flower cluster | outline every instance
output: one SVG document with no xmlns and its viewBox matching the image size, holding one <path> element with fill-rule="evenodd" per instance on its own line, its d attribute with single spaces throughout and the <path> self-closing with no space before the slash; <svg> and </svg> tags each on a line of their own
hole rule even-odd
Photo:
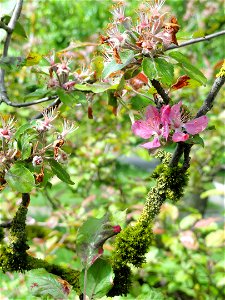
<svg viewBox="0 0 225 300">
<path fill-rule="evenodd" d="M 49 63 L 50 64 L 49 71 L 50 79 L 49 77 L 48 87 L 51 88 L 62 88 L 67 91 L 70 91 L 74 89 L 74 84 L 85 82 L 90 79 L 90 77 L 92 74 L 90 70 L 88 69 L 85 70 L 84 68 L 78 70 L 74 72 L 72 72 L 70 66 L 72 62 L 72 55 L 70 52 L 66 52 L 62 54 L 58 54 L 57 58 L 54 50 L 49 53 L 49 55 L 45 56 L 45 58 Z M 56 61 L 59 60 L 59 62 Z"/>
<path fill-rule="evenodd" d="M 102 36 L 102 43 L 108 45 L 107 56 L 113 56 L 117 63 L 121 63 L 119 51 L 123 49 L 127 49 L 132 50 L 136 53 L 147 55 L 153 57 L 157 54 L 161 53 L 172 44 L 177 44 L 176 34 L 179 30 L 179 26 L 175 17 L 170 17 L 169 22 L 164 21 L 167 13 L 161 13 L 160 11 L 165 1 L 166 0 L 154 0 L 149 4 L 147 1 L 146 5 L 142 4 L 139 9 L 137 22 L 132 21 L 131 17 L 126 17 L 124 4 L 121 2 L 114 6 L 112 11 L 113 17 L 113 22 L 109 24 L 106 32 L 107 36 L 106 37 Z"/>
<path fill-rule="evenodd" d="M 155 107 L 151 105 L 147 107 L 145 120 L 138 120 L 134 122 L 132 126 L 132 130 L 134 134 L 143 138 L 144 139 L 148 139 L 153 137 L 153 140 L 142 145 L 145 149 L 152 149 L 157 148 L 164 144 L 171 139 L 174 142 L 183 142 L 189 139 L 190 135 L 195 135 L 203 131 L 207 127 L 208 123 L 208 118 L 204 116 L 190 120 L 189 114 L 185 112 L 182 108 L 182 103 L 181 101 L 173 106 L 165 105 L 159 110 Z"/>
</svg>

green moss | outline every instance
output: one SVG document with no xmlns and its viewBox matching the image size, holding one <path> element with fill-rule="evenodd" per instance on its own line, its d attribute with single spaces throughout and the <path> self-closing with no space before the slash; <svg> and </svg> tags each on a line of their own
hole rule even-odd
<svg viewBox="0 0 225 300">
<path fill-rule="evenodd" d="M 108 292 L 107 296 L 109 297 L 113 297 L 119 295 L 127 295 L 131 286 L 131 269 L 127 266 L 122 267 L 124 268 L 119 268 L 115 267 L 114 270 L 115 277 L 114 282 L 113 288 Z"/>
<path fill-rule="evenodd" d="M 115 249 L 112 258 L 112 264 L 115 274 L 114 285 L 113 289 L 109 292 L 109 295 L 120 295 L 127 294 L 129 290 L 131 282 L 131 278 L 130 269 L 128 265 L 132 264 L 136 267 L 140 267 L 145 260 L 145 256 L 153 240 L 152 227 L 152 223 L 155 217 L 159 214 L 161 206 L 166 199 L 169 199 L 175 202 L 183 195 L 184 188 L 187 183 L 187 174 L 185 174 L 180 166 L 172 168 L 168 166 L 171 159 L 171 154 L 160 150 L 156 156 L 163 162 L 155 170 L 151 176 L 156 179 L 156 185 L 149 192 L 147 196 L 145 205 L 141 215 L 135 226 L 128 227 L 117 235 L 115 242 Z"/>
<path fill-rule="evenodd" d="M 150 224 L 146 227 L 141 224 L 142 223 L 138 223 L 134 226 L 130 226 L 117 235 L 115 242 L 115 248 L 117 249 L 113 257 L 113 264 L 112 262 L 113 267 L 120 266 L 125 266 L 129 263 L 134 265 L 136 267 L 140 267 L 145 260 L 145 255 L 152 241 L 153 236 L 152 231 L 152 225 Z"/>
</svg>

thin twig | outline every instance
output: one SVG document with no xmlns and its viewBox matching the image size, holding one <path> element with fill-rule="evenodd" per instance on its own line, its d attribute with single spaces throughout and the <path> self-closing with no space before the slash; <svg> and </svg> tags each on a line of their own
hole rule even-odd
<svg viewBox="0 0 225 300">
<path fill-rule="evenodd" d="M 50 110 L 52 108 L 56 108 L 61 104 L 61 100 L 58 98 L 50 104 L 45 110 L 45 112 Z M 43 117 L 43 113 L 41 113 L 32 118 L 32 120 L 34 120 L 39 119 Z"/>
<path fill-rule="evenodd" d="M 209 41 L 209 40 L 214 38 L 225 34 L 225 30 L 219 32 L 217 32 L 213 34 L 207 35 L 207 36 L 194 39 L 191 40 L 183 43 L 179 45 L 173 45 L 166 49 L 166 51 L 174 49 L 179 48 L 190 45 L 201 42 L 208 41 Z"/>
<path fill-rule="evenodd" d="M 18 107 L 18 108 L 31 106 L 34 105 L 45 102 L 56 99 L 59 97 L 57 96 L 52 96 L 46 97 L 36 100 L 30 102 L 18 103 L 11 102 L 7 96 L 5 96 L 3 101 L 8 105 L 14 107 Z"/>
</svg>

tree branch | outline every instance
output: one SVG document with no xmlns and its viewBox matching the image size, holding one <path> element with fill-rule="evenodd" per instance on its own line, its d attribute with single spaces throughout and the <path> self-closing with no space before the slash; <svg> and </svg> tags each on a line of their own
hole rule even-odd
<svg viewBox="0 0 225 300">
<path fill-rule="evenodd" d="M 56 108 L 60 105 L 61 101 L 58 97 L 57 99 L 48 106 L 45 110 L 46 111 L 48 111 L 52 108 Z M 41 113 L 37 115 L 33 118 L 32 119 L 34 120 L 39 119 L 43 117 L 43 113 Z"/>
<path fill-rule="evenodd" d="M 4 22 L 0 20 L 0 28 L 4 29 L 7 33 L 11 33 L 12 31 L 12 29 L 7 26 Z"/>
<path fill-rule="evenodd" d="M 220 89 L 225 82 L 225 76 L 220 77 L 216 78 L 210 91 L 203 104 L 200 108 L 196 115 L 196 118 L 204 115 L 207 114 L 208 110 L 209 112 L 213 106 L 213 102 Z"/>
<path fill-rule="evenodd" d="M 7 57 L 8 53 L 9 45 L 11 40 L 11 36 L 16 25 L 17 20 L 18 20 L 22 9 L 23 1 L 24 0 L 17 0 L 15 7 L 9 22 L 7 28 L 8 26 L 9 30 L 7 30 L 7 34 L 6 39 L 4 43 L 4 45 L 2 57 L 3 58 Z M 8 98 L 6 89 L 5 85 L 4 76 L 5 78 L 5 73 L 4 69 L 0 68 L 0 100 L 4 102 L 7 101 Z"/>
<path fill-rule="evenodd" d="M 154 79 L 152 81 L 151 79 L 152 86 L 156 89 L 158 94 L 162 97 L 164 104 L 170 104 L 168 103 L 172 100 L 171 99 L 162 87 L 159 81 Z"/>
<path fill-rule="evenodd" d="M 3 102 L 4 102 L 8 105 L 14 107 L 18 107 L 18 108 L 31 106 L 34 105 L 45 102 L 56 99 L 59 97 L 57 96 L 52 96 L 46 97 L 36 100 L 29 102 L 19 103 L 15 103 L 11 102 L 7 96 L 7 95 L 3 98 Z"/>
<path fill-rule="evenodd" d="M 166 51 L 174 49 L 179 48 L 190 45 L 201 42 L 208 41 L 209 41 L 209 40 L 214 38 L 225 34 L 225 30 L 222 30 L 224 31 L 217 32 L 213 34 L 207 35 L 207 36 L 194 39 L 192 39 L 189 41 L 183 43 L 179 45 L 173 45 L 166 49 Z"/>
</svg>

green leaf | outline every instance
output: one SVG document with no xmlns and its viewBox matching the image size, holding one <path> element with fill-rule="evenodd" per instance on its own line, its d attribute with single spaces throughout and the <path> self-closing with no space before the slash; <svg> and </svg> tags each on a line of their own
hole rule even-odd
<svg viewBox="0 0 225 300">
<path fill-rule="evenodd" d="M 90 299 L 98 299 L 106 295 L 111 288 L 112 288 L 114 275 L 113 272 L 111 265 L 106 261 L 101 259 L 99 259 L 87 270 L 86 287 L 86 294 L 89 298 Z M 85 271 L 82 271 L 80 278 L 80 284 L 81 290 L 84 294 L 84 281 Z"/>
<path fill-rule="evenodd" d="M 98 219 L 93 217 L 89 217 L 83 224 L 79 229 L 77 236 L 77 241 L 76 246 L 78 256 L 80 257 L 85 268 L 90 267 L 94 263 L 96 259 L 100 257 L 103 252 L 103 248 L 102 247 L 105 241 L 116 234 L 114 230 L 112 225 L 108 221 L 108 216 Z"/>
<path fill-rule="evenodd" d="M 26 169 L 22 163 L 15 163 L 8 171 L 5 176 L 5 179 L 9 185 L 12 189 L 22 193 L 30 193 L 35 185 L 35 180 L 33 175 L 27 168 Z"/>
<path fill-rule="evenodd" d="M 196 135 L 192 137 L 186 141 L 185 142 L 185 143 L 190 144 L 197 144 L 203 147 L 204 149 L 204 141 L 197 133 Z"/>
<path fill-rule="evenodd" d="M 160 58 L 155 58 L 154 60 L 150 58 L 144 58 L 142 62 L 142 67 L 145 74 L 149 79 L 149 80 L 156 79 L 160 80 L 163 84 L 170 86 L 172 84 L 174 75 L 174 68 L 173 64 L 170 63 L 165 60 L 166 59 Z"/>
<path fill-rule="evenodd" d="M 72 91 L 71 94 L 75 101 L 75 104 L 80 103 L 86 103 L 87 100 L 86 97 L 85 93 L 84 93 L 80 91 Z"/>
<path fill-rule="evenodd" d="M 173 64 L 170 63 L 165 60 L 166 59 L 160 58 L 155 58 L 156 68 L 159 74 L 160 80 L 161 78 L 162 83 L 168 86 L 169 86 L 173 83 L 174 73 L 174 68 Z"/>
<path fill-rule="evenodd" d="M 48 296 L 52 296 L 54 300 L 55 299 L 68 299 L 68 296 L 71 290 L 71 288 L 68 282 L 53 274 L 49 273 L 48 273 L 45 269 L 41 268 L 40 269 L 36 269 L 28 271 L 26 274 L 26 283 L 28 287 L 29 290 L 33 296 L 39 297 Z"/>
<path fill-rule="evenodd" d="M 54 174 L 61 180 L 66 183 L 72 185 L 74 184 L 73 180 L 72 182 L 69 175 L 66 171 L 57 161 L 53 159 L 49 159 L 48 161 Z"/>
<path fill-rule="evenodd" d="M 33 92 L 29 94 L 28 94 L 23 98 L 27 99 L 31 99 L 29 98 L 36 99 L 42 98 L 44 97 L 51 92 L 48 89 L 44 88 L 40 88 L 38 89 L 37 89 Z"/>
<path fill-rule="evenodd" d="M 131 108 L 135 110 L 139 110 L 138 111 L 143 109 L 152 103 L 151 102 L 149 99 L 148 99 L 144 97 L 138 95 L 131 98 Z"/>
<path fill-rule="evenodd" d="M 72 95 L 68 93 L 62 89 L 57 89 L 57 93 L 61 101 L 68 106 L 73 106 L 74 102 L 73 104 L 73 99 Z"/>
<path fill-rule="evenodd" d="M 104 69 L 102 75 L 103 78 L 107 78 L 111 73 L 118 71 L 122 69 L 128 65 L 133 61 L 134 57 L 134 55 L 132 51 L 127 51 L 125 52 L 120 54 L 121 56 L 121 58 L 122 64 L 118 64 L 114 59 L 110 62 L 105 64 Z"/>
<path fill-rule="evenodd" d="M 193 226 L 195 222 L 196 223 L 200 218 L 201 220 L 201 214 L 191 214 L 187 216 L 182 219 L 180 223 L 180 228 L 183 230 L 187 229 Z"/>
<path fill-rule="evenodd" d="M 92 69 L 95 73 L 95 77 L 98 79 L 100 79 L 101 78 L 104 67 L 104 60 L 102 56 L 96 56 L 96 57 L 92 59 L 91 64 Z"/>
<path fill-rule="evenodd" d="M 191 64 L 189 60 L 186 56 L 181 53 L 177 51 L 175 51 L 169 53 L 169 56 L 176 60 L 176 61 L 180 63 L 181 66 L 185 72 L 190 78 L 194 79 L 199 82 L 203 84 L 207 83 L 207 79 L 202 72 L 198 69 L 192 64 Z"/>
<path fill-rule="evenodd" d="M 112 88 L 110 84 L 104 83 L 95 83 L 93 84 L 76 84 L 74 87 L 78 90 L 82 91 L 86 91 L 96 93 L 101 93 Z"/>
<path fill-rule="evenodd" d="M 217 230 L 208 234 L 205 238 L 205 242 L 207 247 L 221 247 L 224 243 L 225 239 L 225 235 L 224 230 L 220 229 L 218 230 Z"/>
<path fill-rule="evenodd" d="M 28 123 L 24 124 L 18 128 L 14 136 L 16 140 L 17 139 L 18 139 L 21 134 L 22 134 L 29 129 L 36 125 L 36 120 L 34 120 Z"/>
<path fill-rule="evenodd" d="M 148 78 L 149 80 L 156 79 L 160 76 L 159 75 L 156 69 L 156 65 L 153 60 L 154 59 L 148 58 L 144 58 L 142 62 L 142 65 L 143 71 Z"/>
</svg>

